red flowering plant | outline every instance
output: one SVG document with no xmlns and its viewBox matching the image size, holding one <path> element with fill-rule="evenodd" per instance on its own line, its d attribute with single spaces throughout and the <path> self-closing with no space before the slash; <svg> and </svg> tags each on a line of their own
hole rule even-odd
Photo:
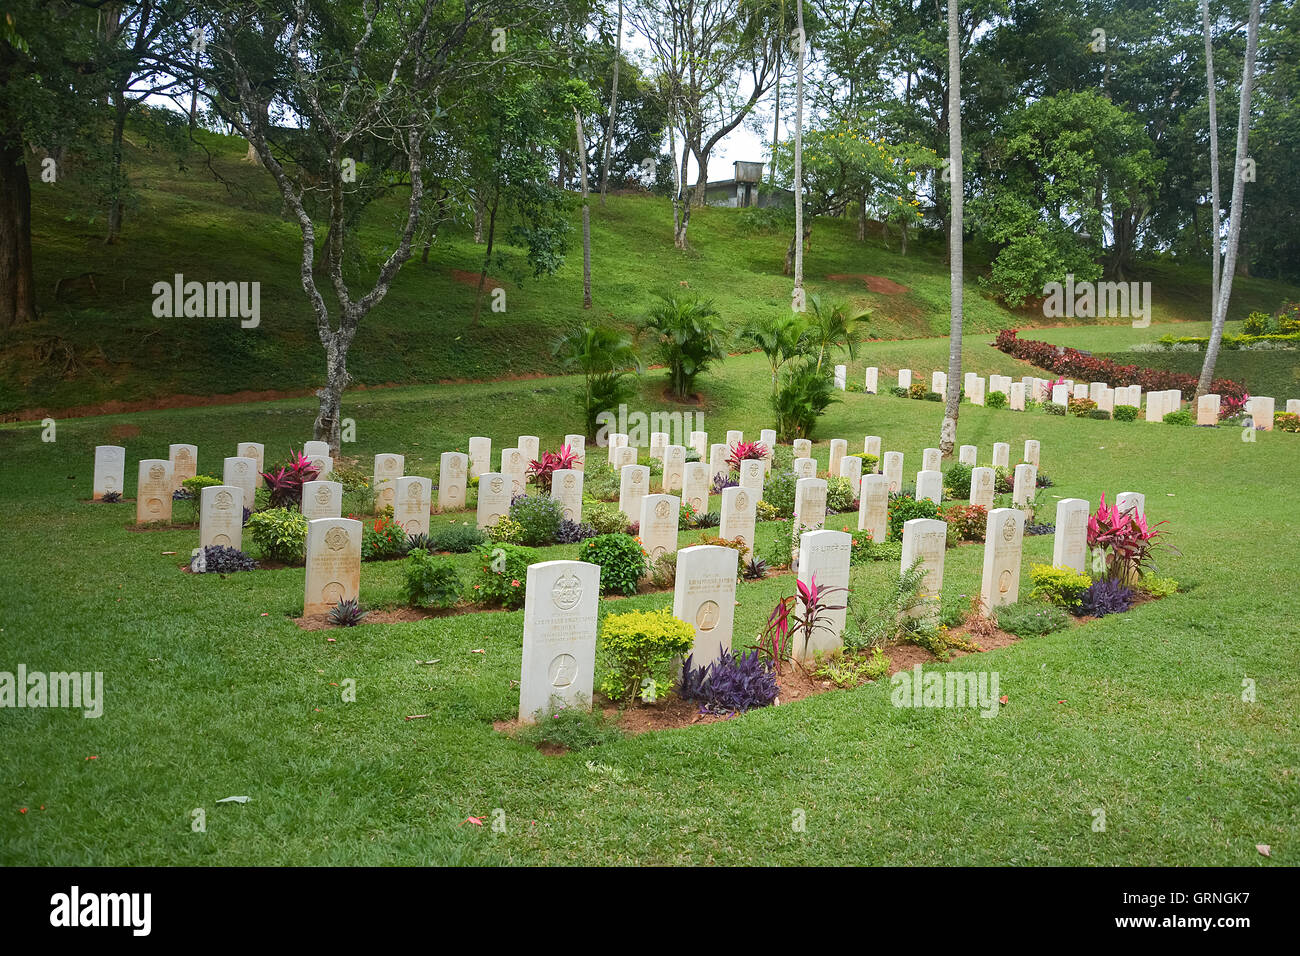
<svg viewBox="0 0 1300 956">
<path fill-rule="evenodd" d="M 270 508 L 283 508 L 287 507 L 300 508 L 301 504 L 302 486 L 305 482 L 316 480 L 320 473 L 314 464 L 302 454 L 291 449 L 287 462 L 272 472 L 261 472 L 261 476 L 266 482 L 270 491 Z"/>
<path fill-rule="evenodd" d="M 550 493 L 554 471 L 573 469 L 579 460 L 579 455 L 568 445 L 563 445 L 558 452 L 544 452 L 539 460 L 531 460 L 528 467 L 527 474 L 528 479 L 535 483 L 543 492 Z"/>
<path fill-rule="evenodd" d="M 847 592 L 847 588 L 819 585 L 814 574 L 808 584 L 796 579 L 796 594 L 779 600 L 769 616 L 769 620 L 756 648 L 762 657 L 770 660 L 776 673 L 781 673 L 782 664 L 792 659 L 793 638 L 801 636 L 804 648 L 809 648 L 818 630 L 834 631 L 829 612 L 845 609 L 846 605 L 830 604 L 829 597 L 837 592 Z"/>
<path fill-rule="evenodd" d="M 741 462 L 746 460 L 765 459 L 768 454 L 767 446 L 759 442 L 746 442 L 742 441 L 731 447 L 728 464 L 731 471 L 740 471 Z"/>
<path fill-rule="evenodd" d="M 376 518 L 365 517 L 349 513 L 348 518 L 362 521 L 362 535 L 361 552 L 362 560 L 384 559 L 404 556 L 409 549 L 409 538 L 405 530 L 387 515 Z"/>
<path fill-rule="evenodd" d="M 1087 544 L 1104 562 L 1104 567 L 1094 565 L 1094 571 L 1104 574 L 1105 578 L 1126 585 L 1135 583 L 1140 577 L 1157 570 L 1154 558 L 1159 549 L 1178 555 L 1178 550 L 1160 539 L 1165 533 L 1155 529 L 1168 522 L 1162 521 L 1154 526 L 1149 526 L 1146 518 L 1135 510 L 1121 511 L 1118 505 L 1107 506 L 1103 493 L 1097 512 L 1090 517 L 1087 529 Z"/>
</svg>

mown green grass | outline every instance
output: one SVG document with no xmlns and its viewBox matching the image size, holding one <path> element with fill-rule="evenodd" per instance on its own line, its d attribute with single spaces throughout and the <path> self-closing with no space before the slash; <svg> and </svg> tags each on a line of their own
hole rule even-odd
<svg viewBox="0 0 1300 956">
<path fill-rule="evenodd" d="M 0 414 L 33 409 L 59 410 L 112 401 L 137 402 L 163 396 L 311 390 L 323 382 L 323 355 L 300 279 L 300 238 L 267 174 L 242 160 L 247 147 L 242 139 L 199 133 L 223 182 L 215 180 L 202 153 L 194 149 L 181 168 L 171 155 L 134 135 L 126 154 L 134 195 L 120 243 L 104 246 L 102 214 L 74 167 L 59 182 L 33 184 L 33 241 L 41 321 L 15 330 L 0 352 Z M 452 269 L 478 276 L 484 252 L 464 225 L 443 228 L 425 265 L 417 254 L 396 278 L 386 299 L 364 320 L 350 354 L 349 369 L 357 384 L 374 385 L 490 380 L 554 372 L 550 343 L 568 324 L 596 319 L 633 327 L 643 318 L 656 293 L 688 287 L 713 301 L 732 329 L 761 315 L 784 313 L 790 308 L 790 279 L 781 274 L 788 232 L 756 230 L 741 210 L 704 208 L 692 213 L 689 253 L 673 248 L 667 199 L 614 195 L 592 210 L 593 310 L 582 310 L 579 208 L 569 210 L 575 233 L 567 262 L 555 277 L 535 278 L 492 267 L 506 292 L 506 312 L 484 310 L 479 328 L 471 327 L 475 285 L 453 279 Z M 882 340 L 947 334 L 949 281 L 942 243 L 915 241 L 903 257 L 895 240 L 887 250 L 874 226 L 866 242 L 856 240 L 856 222 L 819 219 L 804 263 L 808 290 L 872 311 L 869 333 Z M 242 330 L 235 319 L 167 319 L 152 316 L 153 285 L 181 273 L 188 280 L 260 282 L 261 318 L 258 329 Z M 1208 271 L 1157 264 L 1143 268 L 1135 278 L 1152 280 L 1155 321 L 1198 320 L 1207 313 Z M 1007 310 L 984 295 L 977 278 L 984 266 L 970 250 L 964 321 L 968 335 L 1044 323 L 1041 313 Z M 400 214 L 400 195 L 376 202 L 362 222 L 359 260 L 370 272 L 387 255 Z M 1231 318 L 1300 297 L 1293 286 L 1241 278 L 1234 284 Z M 97 293 L 75 288 L 55 300 L 55 284 L 88 272 L 96 273 Z M 899 294 L 870 293 L 858 275 L 884 276 L 907 288 Z M 503 228 L 500 249 L 520 261 Z"/>
<path fill-rule="evenodd" d="M 308 438 L 314 408 L 305 400 L 60 421 L 55 443 L 42 443 L 36 423 L 0 427 L 0 479 L 7 491 L 0 557 L 3 669 L 104 671 L 105 716 L 91 721 L 67 710 L 0 710 L 0 862 L 84 864 L 564 863 L 1293 864 L 1297 861 L 1300 685 L 1296 559 L 1297 436 L 1272 433 L 1245 444 L 1236 430 L 1066 419 L 963 406 L 958 440 L 990 455 L 992 442 L 1041 439 L 1047 521 L 1057 495 L 1089 498 L 1138 489 L 1183 553 L 1163 566 L 1187 592 L 1071 630 L 938 667 L 997 670 L 1008 704 L 994 720 L 970 711 L 894 709 L 885 684 L 826 694 L 725 722 L 641 736 L 553 758 L 492 730 L 516 711 L 523 614 L 492 612 L 331 632 L 302 632 L 289 620 L 302 606 L 301 569 L 198 578 L 176 568 L 197 540 L 194 531 L 130 532 L 131 506 L 88 503 L 93 447 L 128 425 L 129 489 L 137 458 L 164 455 L 168 441 L 197 442 L 200 471 L 212 471 L 238 440 L 261 440 L 273 456 Z M 349 393 L 344 412 L 357 420 L 357 457 L 402 450 L 410 473 L 436 474 L 437 454 L 486 433 L 498 449 L 523 431 L 553 445 L 578 422 L 573 379 L 536 380 Z M 922 448 L 936 443 L 941 405 L 850 393 L 823 418 L 816 455 L 825 461 L 827 438 L 881 434 L 914 475 Z M 735 357 L 701 380 L 709 433 L 767 426 L 761 358 Z M 740 585 L 736 644 L 752 640 L 790 576 Z M 947 353 L 943 340 L 873 344 L 851 369 L 901 359 L 927 375 Z M 969 595 L 978 589 L 983 549 L 966 545 L 947 554 L 946 591 Z M 399 601 L 399 563 L 363 565 L 362 600 L 371 607 Z M 899 569 L 882 563 L 854 569 L 853 586 L 864 598 L 887 586 Z M 972 338 L 972 367 L 1013 373 L 1020 364 Z M 602 602 L 602 613 L 671 604 L 667 593 Z M 1025 587 L 1030 563 L 1050 560 L 1051 537 L 1026 538 Z M 641 409 L 660 408 L 658 374 L 644 378 Z M 462 822 L 505 810 L 504 834 Z M 207 833 L 191 832 L 191 810 L 206 809 Z M 343 704 L 338 683 L 356 680 L 357 702 Z M 1257 681 L 1257 702 L 1242 702 L 1242 679 Z M 1095 808 L 1106 810 L 1106 832 L 1092 831 Z M 806 812 L 807 832 L 792 830 L 794 811 Z M 246 805 L 215 803 L 232 794 L 252 797 Z M 545 557 L 571 557 L 576 547 L 556 547 Z"/>
</svg>

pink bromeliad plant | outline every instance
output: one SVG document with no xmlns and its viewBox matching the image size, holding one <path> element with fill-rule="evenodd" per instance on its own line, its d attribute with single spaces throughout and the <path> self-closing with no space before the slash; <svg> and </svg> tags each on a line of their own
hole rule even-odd
<svg viewBox="0 0 1300 956">
<path fill-rule="evenodd" d="M 1160 539 L 1165 533 L 1155 529 L 1168 522 L 1162 521 L 1153 526 L 1148 525 L 1146 518 L 1133 510 L 1122 512 L 1117 505 L 1107 505 L 1103 493 L 1097 512 L 1090 517 L 1087 529 L 1087 542 L 1090 549 L 1096 549 L 1105 556 L 1105 578 L 1124 584 L 1131 584 L 1144 575 L 1156 570 L 1154 559 L 1156 551 L 1163 549 L 1175 554 L 1180 552 Z"/>
<path fill-rule="evenodd" d="M 579 459 L 579 455 L 567 444 L 562 446 L 558 452 L 543 452 L 540 460 L 534 460 L 530 461 L 527 472 L 528 478 L 534 481 L 543 492 L 551 491 L 553 472 L 557 470 L 566 470 L 574 468 Z"/>
<path fill-rule="evenodd" d="M 260 473 L 265 480 L 270 491 L 270 506 L 274 508 L 296 507 L 301 505 L 302 486 L 305 482 L 316 480 L 319 473 L 315 465 L 304 454 L 291 450 L 287 462 L 274 471 Z M 253 507 L 250 501 L 247 506 Z"/>
<path fill-rule="evenodd" d="M 733 446 L 727 462 L 731 471 L 739 471 L 742 461 L 766 458 L 768 451 L 767 446 L 760 442 L 746 442 L 742 441 Z"/>
<path fill-rule="evenodd" d="M 797 594 L 780 599 L 770 615 L 768 623 L 756 647 L 761 655 L 770 661 L 779 675 L 783 664 L 791 659 L 794 636 L 803 636 L 803 647 L 808 647 L 818 630 L 832 630 L 833 626 L 829 618 L 830 612 L 844 609 L 845 605 L 829 604 L 829 596 L 837 592 L 847 592 L 847 588 L 819 585 L 814 574 L 809 583 L 796 580 Z"/>
</svg>

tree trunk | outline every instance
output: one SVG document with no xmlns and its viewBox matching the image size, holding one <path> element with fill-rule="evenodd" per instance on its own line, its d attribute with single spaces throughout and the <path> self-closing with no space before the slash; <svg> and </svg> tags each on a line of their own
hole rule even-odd
<svg viewBox="0 0 1300 956">
<path fill-rule="evenodd" d="M 1211 314 L 1212 324 L 1216 313 L 1219 294 L 1221 261 L 1220 254 L 1222 240 L 1221 233 L 1221 210 L 1219 152 L 1217 121 L 1217 94 L 1213 61 L 1212 33 L 1207 0 L 1201 0 L 1200 4 L 1204 37 L 1207 87 L 1211 179 L 1211 196 L 1212 210 L 1211 223 L 1212 285 Z"/>
<path fill-rule="evenodd" d="M 8 328 L 21 323 L 35 321 L 36 315 L 31 248 L 31 195 L 22 142 L 17 137 L 0 141 L 0 328 Z"/>
<path fill-rule="evenodd" d="M 963 238 L 962 234 L 964 191 L 963 187 L 960 76 L 959 18 L 956 0 L 947 0 L 948 52 L 949 80 L 948 87 L 948 125 L 951 181 L 950 185 L 951 219 L 949 238 L 950 280 L 950 343 L 945 414 L 941 429 L 940 448 L 943 458 L 951 457 L 956 444 L 956 435 L 962 379 L 963 273 Z"/>
<path fill-rule="evenodd" d="M 1251 101 L 1255 62 L 1258 46 L 1258 30 L 1260 15 L 1260 0 L 1252 0 L 1240 98 L 1238 130 L 1234 168 L 1234 180 L 1230 211 L 1227 247 L 1221 272 L 1220 288 L 1205 358 L 1198 382 L 1195 399 L 1209 392 L 1221 342 L 1226 313 L 1236 268 L 1244 198 L 1244 170 L 1243 163 L 1247 156 Z"/>
<path fill-rule="evenodd" d="M 688 249 L 687 234 L 691 212 L 692 200 L 691 190 L 685 185 L 688 168 L 688 159 L 692 151 L 690 145 L 684 141 L 682 155 L 678 177 L 677 197 L 674 203 L 674 223 L 675 229 L 674 240 L 676 248 L 683 250 Z"/>
<path fill-rule="evenodd" d="M 865 241 L 867 233 L 867 221 L 866 198 L 865 194 L 858 198 L 858 221 L 857 238 L 859 242 Z"/>
<path fill-rule="evenodd" d="M 319 400 L 318 415 L 314 423 L 314 440 L 328 441 L 331 456 L 337 459 L 340 455 L 341 435 L 341 401 L 343 392 L 350 380 L 346 367 L 347 348 L 352 336 L 341 330 L 332 332 L 326 347 L 327 380 L 325 386 L 315 392 Z"/>
<path fill-rule="evenodd" d="M 575 109 L 575 129 L 578 147 L 578 155 L 582 196 L 582 240 L 583 262 L 583 309 L 590 309 L 592 305 L 591 290 L 591 243 L 588 169 L 584 125 L 580 112 Z"/>
<path fill-rule="evenodd" d="M 795 226 L 794 290 L 803 290 L 803 252 L 802 133 L 804 98 L 804 70 L 806 41 L 802 6 L 803 0 L 797 0 L 797 32 L 798 42 L 797 59 L 794 176 Z"/>
<path fill-rule="evenodd" d="M 112 244 L 119 238 L 122 224 L 123 212 L 123 193 L 126 187 L 125 176 L 123 169 L 123 148 L 124 130 L 128 109 L 127 99 L 123 92 L 116 91 L 115 98 L 110 150 L 109 191 L 110 196 L 105 240 L 105 244 Z"/>
<path fill-rule="evenodd" d="M 783 43 L 777 45 L 776 62 L 776 77 L 773 85 L 774 91 L 774 116 L 772 146 L 772 157 L 769 167 L 769 185 L 775 186 L 776 166 L 776 157 L 779 140 L 781 73 L 781 55 L 783 48 Z M 782 21 L 780 28 L 784 37 L 784 9 L 782 5 Z"/>
<path fill-rule="evenodd" d="M 475 199 L 474 211 L 473 240 L 475 244 L 483 244 L 483 230 L 485 207 L 481 200 Z"/>
<path fill-rule="evenodd" d="M 613 67 L 610 110 L 603 151 L 600 191 L 600 201 L 603 208 L 605 204 L 609 173 L 611 145 L 614 134 L 616 118 L 623 18 L 623 1 L 619 0 L 615 57 Z"/>
<path fill-rule="evenodd" d="M 494 199 L 490 212 L 486 249 L 476 294 L 475 306 L 471 325 L 477 327 L 479 323 L 484 288 L 489 268 L 494 242 L 495 228 L 499 199 L 499 193 Z"/>
</svg>

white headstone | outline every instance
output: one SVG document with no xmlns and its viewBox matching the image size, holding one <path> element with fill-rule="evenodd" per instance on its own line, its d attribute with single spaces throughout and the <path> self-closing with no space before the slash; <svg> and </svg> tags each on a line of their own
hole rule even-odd
<svg viewBox="0 0 1300 956">
<path fill-rule="evenodd" d="M 1087 526 L 1090 515 L 1090 504 L 1086 499 L 1068 498 L 1059 501 L 1056 510 L 1052 566 L 1070 568 L 1081 574 L 1087 573 Z"/>
<path fill-rule="evenodd" d="M 1145 517 L 1145 497 L 1144 493 L 1128 492 L 1122 492 L 1116 496 L 1115 505 L 1122 514 L 1135 511 L 1137 515 Z"/>
<path fill-rule="evenodd" d="M 969 371 L 964 373 L 963 380 L 963 390 L 968 399 L 974 391 L 974 382 L 978 376 L 977 372 Z"/>
<path fill-rule="evenodd" d="M 362 536 L 362 522 L 356 519 L 338 518 L 320 518 L 308 522 L 304 595 L 304 617 L 325 614 L 342 600 L 359 600 L 359 588 Z"/>
<path fill-rule="evenodd" d="M 425 534 L 429 531 L 432 491 L 432 482 L 428 477 L 404 476 L 394 481 L 394 522 L 409 535 Z"/>
<path fill-rule="evenodd" d="M 711 477 L 708 466 L 705 462 L 701 461 L 686 462 L 683 495 L 684 500 L 698 515 L 707 512 L 711 487 Z"/>
<path fill-rule="evenodd" d="M 1024 442 L 1024 449 L 1023 460 L 1037 468 L 1040 466 L 1040 454 L 1041 446 L 1038 440 L 1029 439 Z"/>
<path fill-rule="evenodd" d="M 1001 467 L 1009 467 L 1010 463 L 1010 447 L 1009 443 L 998 442 L 994 444 L 993 451 L 992 464 L 994 468 Z"/>
<path fill-rule="evenodd" d="M 1089 387 L 1087 383 L 1075 383 L 1073 387 L 1073 397 L 1076 399 L 1088 399 L 1089 395 Z"/>
<path fill-rule="evenodd" d="M 726 433 L 726 444 L 733 448 L 744 440 L 743 435 L 743 431 L 739 430 L 728 430 Z"/>
<path fill-rule="evenodd" d="M 316 470 L 316 479 L 321 480 L 326 479 L 332 473 L 333 467 L 333 459 L 328 456 L 310 456 L 309 460 L 311 464 Z"/>
<path fill-rule="evenodd" d="M 973 379 L 971 392 L 967 396 L 973 405 L 985 406 L 986 386 L 986 381 L 983 377 L 977 376 Z"/>
<path fill-rule="evenodd" d="M 581 434 L 567 434 L 564 439 L 564 445 L 568 447 L 575 458 L 572 470 L 585 471 L 586 436 Z"/>
<path fill-rule="evenodd" d="M 513 497 L 525 494 L 527 482 L 527 472 L 530 460 L 523 450 L 516 447 L 502 449 L 502 456 L 501 473 L 506 476 L 510 483 L 510 492 Z"/>
<path fill-rule="evenodd" d="M 1100 391 L 1097 401 L 1099 409 L 1113 414 L 1115 402 L 1116 390 L 1108 386 L 1104 386 Z"/>
<path fill-rule="evenodd" d="M 840 476 L 849 479 L 854 497 L 858 496 L 863 467 L 863 461 L 861 457 L 845 455 L 840 462 Z"/>
<path fill-rule="evenodd" d="M 1063 384 L 1052 386 L 1051 401 L 1055 404 L 1068 406 L 1070 395 L 1069 385 Z"/>
<path fill-rule="evenodd" d="M 241 457 L 224 458 L 223 465 L 223 484 L 239 487 L 243 492 L 243 507 L 253 509 L 255 505 L 255 500 L 257 469 L 255 459 Z"/>
<path fill-rule="evenodd" d="M 971 491 L 969 501 L 971 505 L 977 505 L 991 510 L 995 493 L 995 473 L 992 467 L 977 467 L 972 470 Z"/>
<path fill-rule="evenodd" d="M 395 481 L 404 474 L 404 456 L 390 453 L 382 453 L 375 456 L 373 484 L 376 513 L 382 512 L 386 507 L 395 506 Z"/>
<path fill-rule="evenodd" d="M 859 497 L 859 507 L 858 530 L 871 532 L 873 542 L 883 542 L 887 536 L 889 481 L 883 474 L 863 475 Z"/>
<path fill-rule="evenodd" d="M 551 496 L 560 502 L 564 518 L 576 523 L 582 522 L 582 496 L 584 473 L 576 469 L 557 469 L 552 474 Z"/>
<path fill-rule="evenodd" d="M 881 454 L 881 436 L 865 436 L 864 441 L 864 455 L 870 455 L 876 458 L 875 472 L 879 473 L 882 467 Z"/>
<path fill-rule="evenodd" d="M 101 500 L 106 493 L 116 493 L 122 496 L 125 492 L 124 479 L 125 448 L 121 446 L 102 445 L 95 448 L 92 493 L 93 500 Z"/>
<path fill-rule="evenodd" d="M 765 479 L 764 481 L 765 469 L 764 462 L 760 459 L 748 459 L 741 462 L 740 477 L 739 481 L 741 487 L 751 490 L 757 499 L 761 499 L 764 489 Z"/>
<path fill-rule="evenodd" d="M 643 550 L 647 553 L 651 566 L 665 554 L 676 552 L 681 499 L 675 496 L 663 494 L 645 495 L 640 501 L 639 530 Z"/>
<path fill-rule="evenodd" d="M 829 444 L 829 451 L 828 474 L 833 476 L 839 474 L 839 468 L 841 459 L 847 454 L 847 441 L 843 439 L 832 439 Z"/>
<path fill-rule="evenodd" d="M 517 438 L 516 448 L 526 457 L 525 465 L 532 461 L 539 459 L 540 447 L 540 441 L 538 436 L 526 435 L 522 435 Z"/>
<path fill-rule="evenodd" d="M 491 470 L 491 463 L 492 443 L 490 438 L 479 436 L 469 438 L 468 449 L 469 473 L 470 478 L 477 478 Z"/>
<path fill-rule="evenodd" d="M 617 448 L 629 446 L 628 435 L 624 433 L 609 433 L 607 437 L 608 462 L 613 467 L 617 467 L 616 457 L 615 453 Z"/>
<path fill-rule="evenodd" d="M 1286 403 L 1286 414 L 1291 414 L 1300 415 L 1300 399 L 1288 399 Z"/>
<path fill-rule="evenodd" d="M 318 479 L 302 483 L 301 512 L 308 521 L 320 518 L 341 518 L 343 488 L 341 483 L 332 481 Z"/>
<path fill-rule="evenodd" d="M 638 449 L 633 446 L 621 446 L 613 450 L 613 469 L 621 474 L 621 469 L 626 465 L 633 465 L 637 464 Z"/>
<path fill-rule="evenodd" d="M 1012 411 L 1024 411 L 1026 403 L 1026 389 L 1023 383 L 1017 382 L 1013 382 L 1010 387 L 1009 392 L 1009 406 Z"/>
<path fill-rule="evenodd" d="M 878 387 L 879 369 L 876 367 L 869 367 L 865 370 L 864 383 L 864 389 L 867 394 L 874 394 L 878 393 Z"/>
<path fill-rule="evenodd" d="M 200 499 L 200 547 L 220 546 L 242 549 L 243 502 L 243 489 L 233 486 L 220 485 L 201 488 Z"/>
<path fill-rule="evenodd" d="M 775 449 L 777 442 L 777 434 L 775 430 L 771 429 L 765 429 L 760 431 L 760 442 L 763 446 L 765 450 L 764 459 L 766 472 L 770 473 L 775 454 Z"/>
<path fill-rule="evenodd" d="M 910 388 L 912 381 L 912 371 L 909 369 L 900 369 L 898 373 L 898 387 L 905 388 Z"/>
<path fill-rule="evenodd" d="M 1197 424 L 1205 426 L 1217 426 L 1221 402 L 1221 396 L 1217 394 L 1207 394 L 1200 397 L 1197 408 Z"/>
<path fill-rule="evenodd" d="M 904 574 L 919 558 L 922 562 L 921 569 L 924 574 L 921 596 L 934 603 L 930 606 L 914 608 L 913 615 L 938 618 L 938 601 L 942 590 L 947 531 L 946 522 L 936 519 L 918 518 L 906 521 L 903 526 L 901 570 Z"/>
<path fill-rule="evenodd" d="M 1099 403 L 1101 390 L 1107 387 L 1106 383 L 1102 382 L 1090 382 L 1088 385 L 1088 398 L 1093 401 Z"/>
<path fill-rule="evenodd" d="M 941 450 L 937 448 L 924 448 L 922 455 L 922 469 L 937 471 L 941 469 L 942 455 Z"/>
<path fill-rule="evenodd" d="M 815 580 L 819 589 L 831 589 L 824 599 L 834 609 L 822 612 L 829 627 L 816 629 L 806 646 L 801 635 L 797 633 L 791 655 L 798 660 L 811 660 L 817 651 L 826 652 L 842 647 L 842 637 L 847 615 L 846 605 L 851 560 L 852 536 L 847 532 L 827 530 L 804 531 L 800 536 L 797 579 L 807 586 Z"/>
<path fill-rule="evenodd" d="M 821 529 L 824 525 L 826 515 L 827 485 L 826 479 L 814 478 L 799 478 L 796 483 L 794 514 L 794 530 L 796 534 L 801 531 Z"/>
<path fill-rule="evenodd" d="M 312 440 L 304 442 L 302 453 L 304 457 L 310 458 L 318 456 L 330 456 L 331 452 L 327 441 Z"/>
<path fill-rule="evenodd" d="M 965 465 L 973 467 L 977 464 L 977 446 L 971 445 L 961 445 L 959 451 L 959 463 Z"/>
<path fill-rule="evenodd" d="M 708 433 L 705 431 L 697 431 L 690 431 L 689 440 L 689 446 L 694 449 L 700 461 L 707 463 L 709 454 Z"/>
<path fill-rule="evenodd" d="M 939 505 L 942 500 L 943 474 L 940 470 L 923 470 L 917 473 L 916 488 L 916 500 L 928 499 Z"/>
<path fill-rule="evenodd" d="M 930 391 L 941 394 L 946 393 L 946 382 L 947 376 L 945 372 L 936 370 L 932 372 Z"/>
<path fill-rule="evenodd" d="M 795 439 L 792 444 L 793 457 L 796 459 L 801 458 L 812 458 L 812 442 L 808 439 Z"/>
<path fill-rule="evenodd" d="M 793 465 L 793 471 L 797 478 L 809 478 L 816 477 L 816 462 L 814 458 L 807 457 L 795 459 Z"/>
<path fill-rule="evenodd" d="M 1018 508 L 999 508 L 988 512 L 981 592 L 982 610 L 987 617 L 997 607 L 1018 602 L 1022 552 L 1022 540 L 1026 514 Z"/>
<path fill-rule="evenodd" d="M 512 498 L 510 478 L 502 473 L 486 472 L 479 476 L 476 517 L 476 524 L 479 529 L 485 529 L 495 526 L 501 517 L 508 515 Z"/>
<path fill-rule="evenodd" d="M 620 478 L 619 509 L 632 520 L 639 520 L 641 501 L 650 491 L 650 468 L 644 465 L 627 465 L 621 469 Z"/>
<path fill-rule="evenodd" d="M 467 484 L 470 465 L 470 460 L 467 455 L 457 452 L 447 452 L 440 455 L 438 498 L 438 508 L 443 511 L 464 509 L 466 505 Z"/>
<path fill-rule="evenodd" d="M 885 453 L 883 457 L 883 473 L 888 481 L 888 485 L 890 493 L 898 493 L 902 487 L 903 463 L 903 453 L 891 451 Z"/>
<path fill-rule="evenodd" d="M 693 666 L 703 666 L 718 660 L 720 649 L 731 650 L 734 623 L 739 554 L 736 549 L 717 545 L 696 545 L 677 551 L 673 609 L 673 616 L 692 625 L 696 636 L 690 659 Z"/>
<path fill-rule="evenodd" d="M 684 445 L 669 445 L 664 449 L 663 466 L 661 481 L 662 490 L 665 494 L 680 493 L 683 487 L 685 474 L 685 462 L 686 450 Z"/>
<path fill-rule="evenodd" d="M 590 707 L 594 678 L 598 598 L 600 590 L 600 567 L 581 561 L 558 560 L 534 564 L 527 567 L 520 688 L 519 720 L 524 723 L 534 723 L 538 713 L 549 714 L 555 706 Z"/>
<path fill-rule="evenodd" d="M 752 492 L 744 488 L 732 487 L 723 490 L 722 495 L 721 522 L 719 529 L 719 536 L 729 541 L 739 538 L 752 550 L 755 542 L 756 507 L 757 499 Z"/>
<path fill-rule="evenodd" d="M 844 365 L 834 365 L 833 379 L 834 387 L 840 390 L 846 390 L 847 374 L 847 367 Z"/>
<path fill-rule="evenodd" d="M 711 479 L 719 477 L 726 478 L 730 473 L 729 456 L 731 447 L 727 444 L 715 444 L 710 445 L 709 464 Z"/>
<path fill-rule="evenodd" d="M 658 460 L 662 462 L 671 437 L 667 432 L 652 432 L 650 437 L 649 456 L 651 459 Z"/>
<path fill-rule="evenodd" d="M 181 490 L 184 480 L 196 477 L 197 472 L 197 446 L 190 444 L 170 444 L 169 449 L 169 460 L 172 468 L 173 490 Z"/>
<path fill-rule="evenodd" d="M 1014 475 L 1013 492 L 1013 502 L 1018 505 L 1028 504 L 1035 496 L 1036 488 L 1036 477 L 1037 469 L 1031 464 L 1023 463 L 1016 466 Z"/>
<path fill-rule="evenodd" d="M 244 442 L 237 446 L 237 456 L 252 459 L 256 464 L 256 469 L 258 473 L 255 477 L 255 487 L 261 487 L 265 483 L 260 474 L 265 471 L 264 456 L 264 445 L 260 443 Z"/>
<path fill-rule="evenodd" d="M 1252 396 L 1248 401 L 1248 408 L 1256 430 L 1269 431 L 1274 430 L 1275 402 L 1274 397 L 1260 396 Z"/>
</svg>

